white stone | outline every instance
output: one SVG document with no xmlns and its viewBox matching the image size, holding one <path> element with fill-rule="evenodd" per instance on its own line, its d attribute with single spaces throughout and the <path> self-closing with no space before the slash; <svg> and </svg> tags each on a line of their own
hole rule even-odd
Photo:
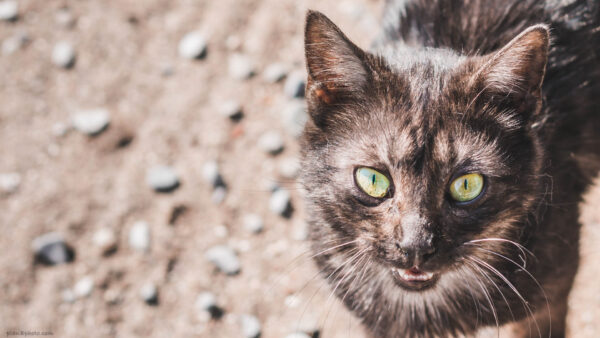
<svg viewBox="0 0 600 338">
<path fill-rule="evenodd" d="M 10 21 L 12 20 L 16 20 L 18 16 L 18 5 L 17 1 L 9 0 L 3 0 L 5 1 L 0 1 L 0 20 Z"/>
<path fill-rule="evenodd" d="M 274 192 L 271 196 L 269 202 L 269 207 L 270 211 L 276 214 L 284 216 L 289 210 L 291 206 L 290 204 L 291 198 L 290 194 L 287 190 L 279 189 Z"/>
<path fill-rule="evenodd" d="M 284 78 L 286 77 L 288 70 L 286 66 L 280 63 L 273 63 L 266 67 L 264 71 L 263 72 L 263 78 L 266 82 L 271 83 L 276 83 L 280 81 Z"/>
<path fill-rule="evenodd" d="M 202 168 L 202 178 L 203 178 L 205 182 L 210 184 L 214 187 L 219 185 L 221 178 L 219 166 L 217 162 L 212 160 L 205 163 L 204 164 Z"/>
<path fill-rule="evenodd" d="M 186 34 L 180 41 L 178 47 L 178 53 L 182 58 L 191 59 L 196 59 L 201 58 L 205 56 L 207 47 L 206 40 L 200 32 L 195 31 Z"/>
<path fill-rule="evenodd" d="M 261 331 L 261 325 L 258 319 L 254 316 L 246 314 L 240 315 L 243 336 L 247 338 L 256 338 L 260 335 Z"/>
<path fill-rule="evenodd" d="M 73 127 L 80 132 L 89 135 L 96 135 L 103 131 L 109 125 L 110 121 L 110 116 L 108 110 L 101 108 L 93 109 L 81 111 L 72 116 L 71 122 Z"/>
<path fill-rule="evenodd" d="M 56 44 L 53 49 L 51 58 L 53 63 L 58 66 L 64 68 L 69 68 L 73 66 L 75 62 L 76 55 L 75 51 L 73 47 L 70 43 L 62 41 Z"/>
<path fill-rule="evenodd" d="M 282 121 L 286 129 L 291 135 L 295 137 L 299 137 L 302 133 L 305 125 L 308 120 L 308 116 L 305 101 L 295 100 L 289 103 L 282 111 L 282 116 L 281 114 Z"/>
<path fill-rule="evenodd" d="M 152 188 L 157 191 L 170 191 L 178 187 L 179 183 L 179 178 L 177 174 L 172 167 L 163 165 L 158 165 L 148 169 L 146 175 L 146 181 L 148 185 Z"/>
<path fill-rule="evenodd" d="M 279 132 L 272 130 L 274 131 L 267 131 L 259 138 L 258 142 L 258 146 L 264 151 L 273 155 L 278 153 L 282 151 L 284 147 L 284 142 L 283 138 Z"/>
<path fill-rule="evenodd" d="M 233 100 L 227 100 L 223 102 L 222 102 L 219 108 L 219 113 L 223 116 L 230 119 L 234 120 L 239 119 L 242 115 L 242 108 L 241 104 L 237 101 Z"/>
<path fill-rule="evenodd" d="M 211 248 L 205 253 L 205 257 L 212 263 L 220 270 L 225 273 L 229 275 L 233 275 L 237 274 L 241 270 L 241 266 L 238 258 L 236 254 L 233 249 L 227 246 L 223 245 L 218 245 Z"/>
<path fill-rule="evenodd" d="M 305 85 L 306 74 L 303 72 L 295 71 L 288 75 L 284 85 L 284 92 L 287 97 L 292 98 L 300 98 L 304 97 L 305 91 Z"/>
<path fill-rule="evenodd" d="M 307 334 L 302 332 L 293 332 L 295 333 L 291 333 L 285 336 L 285 338 L 310 338 L 312 337 Z"/>
<path fill-rule="evenodd" d="M 95 245 L 100 249 L 103 254 L 107 254 L 116 249 L 117 245 L 117 238 L 115 234 L 111 229 L 107 228 L 101 228 L 94 233 L 92 240 Z"/>
<path fill-rule="evenodd" d="M 29 36 L 23 32 L 21 32 L 16 34 L 5 39 L 2 44 L 2 53 L 5 55 L 13 54 L 24 46 L 29 40 Z"/>
<path fill-rule="evenodd" d="M 129 232 L 129 243 L 130 247 L 138 251 L 145 252 L 149 250 L 150 246 L 150 229 L 148 224 L 144 221 L 137 221 L 131 228 Z"/>
<path fill-rule="evenodd" d="M 150 304 L 156 303 L 158 298 L 158 290 L 155 284 L 151 283 L 145 283 L 140 289 L 139 294 L 142 300 L 147 303 Z"/>
<path fill-rule="evenodd" d="M 243 217 L 243 225 L 246 230 L 252 233 L 259 233 L 263 230 L 264 226 L 264 224 L 263 220 L 259 215 L 255 214 L 248 214 Z"/>
<path fill-rule="evenodd" d="M 22 179 L 20 174 L 15 172 L 11 172 L 7 173 L 0 173 L 0 190 L 9 193 L 15 192 L 19 187 L 21 183 Z"/>
<path fill-rule="evenodd" d="M 254 66 L 252 62 L 246 55 L 236 53 L 229 56 L 228 67 L 230 76 L 235 79 L 242 80 L 246 79 L 250 77 L 254 74 Z"/>
<path fill-rule="evenodd" d="M 296 179 L 301 169 L 299 160 L 295 157 L 288 157 L 283 159 L 279 163 L 278 168 L 279 174 L 283 177 L 287 179 Z"/>
<path fill-rule="evenodd" d="M 211 195 L 211 201 L 216 205 L 220 205 L 225 199 L 227 195 L 227 189 L 223 186 L 217 186 L 213 191 Z"/>
<path fill-rule="evenodd" d="M 213 293 L 209 292 L 203 292 L 198 295 L 198 296 L 196 300 L 195 305 L 198 309 L 205 311 L 210 311 L 211 309 L 212 308 L 217 307 L 217 302 L 216 297 Z"/>
<path fill-rule="evenodd" d="M 91 276 L 87 276 L 82 278 L 75 284 L 75 285 L 73 289 L 74 293 L 77 298 L 82 298 L 87 297 L 92 293 L 94 286 L 94 281 L 92 277 Z"/>
</svg>

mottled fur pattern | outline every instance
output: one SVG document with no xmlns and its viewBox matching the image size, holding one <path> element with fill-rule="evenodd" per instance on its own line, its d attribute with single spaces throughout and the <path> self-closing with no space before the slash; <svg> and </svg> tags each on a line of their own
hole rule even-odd
<svg viewBox="0 0 600 338">
<path fill-rule="evenodd" d="M 566 302 L 578 264 L 578 202 L 600 166 L 600 6 L 594 1 L 474 0 L 419 0 L 387 2 L 383 34 L 372 53 L 355 46 L 324 14 L 309 12 L 306 29 L 306 54 L 308 70 L 307 97 L 310 117 L 302 139 L 303 173 L 315 259 L 334 291 L 376 337 L 421 337 L 471 335 L 485 327 L 512 324 L 518 336 L 565 336 Z M 480 172 L 487 182 L 483 196 L 470 205 L 457 205 L 448 197 L 448 185 L 458 174 Z M 390 177 L 391 192 L 383 201 L 366 195 L 355 185 L 353 172 L 357 166 L 370 166 Z M 389 270 L 393 267 L 409 268 L 416 261 L 423 270 L 436 272 L 439 278 L 433 287 L 419 291 L 403 289 L 394 281 Z M 419 245 L 432 249 L 419 260 L 398 249 L 406 245 Z"/>
</svg>

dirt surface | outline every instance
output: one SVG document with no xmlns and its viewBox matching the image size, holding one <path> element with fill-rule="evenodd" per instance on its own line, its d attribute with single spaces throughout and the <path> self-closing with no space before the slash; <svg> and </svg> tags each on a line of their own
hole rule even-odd
<svg viewBox="0 0 600 338">
<path fill-rule="evenodd" d="M 17 173 L 21 184 L 12 192 L 0 191 L 0 331 L 50 331 L 57 337 L 151 336 L 160 337 L 242 337 L 240 314 L 256 315 L 262 326 L 262 337 L 280 337 L 308 326 L 319 328 L 323 337 L 365 337 L 358 323 L 336 300 L 315 272 L 304 237 L 302 192 L 293 179 L 281 177 L 279 165 L 298 154 L 297 140 L 285 128 L 281 113 L 295 100 L 285 97 L 282 83 L 268 84 L 263 78 L 263 69 L 276 61 L 303 72 L 303 18 L 308 8 L 324 11 L 358 44 L 366 47 L 377 32 L 381 1 L 207 0 L 19 1 L 19 18 L 12 22 L 0 21 L 0 41 L 25 33 L 28 39 L 18 50 L 0 55 L 0 174 Z M 600 188 L 596 187 L 587 197 L 582 216 L 584 226 L 581 269 L 571 298 L 570 337 L 597 337 L 600 333 L 600 295 L 597 278 L 600 274 Z M 32 239 L 53 230 L 63 235 L 76 254 L 73 263 L 48 267 L 33 263 Z M 72 129 L 59 136 L 60 123 L 68 125 L 74 112 L 99 106 L 110 111 L 110 127 L 93 138 Z M 219 272 L 204 256 L 207 248 L 224 243 L 237 250 L 242 272 L 232 277 Z M 146 171 L 154 165 L 172 165 L 182 184 L 172 193 L 155 193 L 146 182 Z M 191 61 L 177 56 L 177 46 L 183 35 L 198 29 L 206 38 L 208 46 L 205 58 Z M 213 188 L 202 179 L 202 167 L 209 160 L 217 160 L 228 189 L 223 203 L 212 201 Z M 273 184 L 290 190 L 294 212 L 289 219 L 272 213 L 268 207 Z M 241 52 L 254 62 L 256 75 L 248 80 L 233 79 L 228 72 L 228 57 Z M 148 253 L 136 252 L 127 242 L 132 224 L 142 220 L 150 225 L 151 243 Z M 64 70 L 51 62 L 52 47 L 60 41 L 70 41 L 78 54 L 73 68 Z M 210 320 L 195 305 L 197 295 L 206 290 L 214 293 L 225 314 L 220 320 Z M 276 156 L 265 154 L 256 143 L 260 136 L 271 129 L 284 134 L 285 150 Z M 99 229 L 109 229 L 118 237 L 116 252 L 104 257 L 92 239 Z M 234 99 L 242 103 L 244 115 L 240 122 L 233 122 L 218 113 L 223 100 Z M 70 301 L 67 296 L 77 282 L 88 275 L 95 283 L 90 295 Z M 254 235 L 241 226 L 247 212 L 261 215 L 266 228 Z M 140 288 L 149 281 L 158 287 L 158 305 L 149 306 L 140 297 Z"/>
</svg>

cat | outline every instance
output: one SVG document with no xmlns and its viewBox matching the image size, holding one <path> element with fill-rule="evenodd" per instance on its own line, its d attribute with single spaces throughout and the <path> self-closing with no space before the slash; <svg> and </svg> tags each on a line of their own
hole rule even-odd
<svg viewBox="0 0 600 338">
<path fill-rule="evenodd" d="M 309 11 L 306 18 L 305 52 L 308 75 L 306 91 L 309 119 L 301 139 L 302 183 L 306 191 L 307 217 L 316 263 L 334 292 L 375 337 L 422 337 L 474 335 L 487 328 L 508 327 L 514 336 L 563 337 L 566 333 L 567 300 L 579 262 L 578 245 L 579 238 L 578 205 L 600 167 L 600 4 L 594 1 L 480 0 L 391 0 L 386 3 L 382 34 L 369 52 L 358 47 L 322 13 Z"/>
</svg>

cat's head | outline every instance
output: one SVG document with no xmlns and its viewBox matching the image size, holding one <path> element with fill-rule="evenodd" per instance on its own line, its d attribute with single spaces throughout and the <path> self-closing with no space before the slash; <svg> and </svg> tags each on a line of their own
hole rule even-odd
<svg viewBox="0 0 600 338">
<path fill-rule="evenodd" d="M 513 258 L 519 253 L 518 246 L 526 237 L 528 222 L 536 207 L 539 194 L 538 180 L 543 156 L 534 123 L 540 119 L 542 100 L 541 90 L 549 46 L 549 29 L 542 25 L 530 27 L 493 54 L 481 56 L 464 56 L 452 51 L 436 49 L 397 48 L 373 54 L 356 47 L 333 23 L 320 13 L 310 12 L 307 18 L 305 44 L 308 73 L 307 99 L 310 118 L 303 136 L 303 183 L 306 188 L 314 242 L 324 243 L 321 248 L 340 246 L 326 255 L 346 252 L 348 259 L 360 253 L 368 255 L 370 264 L 389 276 L 401 289 L 413 291 L 433 288 L 448 274 L 479 265 L 474 260 L 486 262 L 497 259 L 492 252 Z"/>
</svg>

